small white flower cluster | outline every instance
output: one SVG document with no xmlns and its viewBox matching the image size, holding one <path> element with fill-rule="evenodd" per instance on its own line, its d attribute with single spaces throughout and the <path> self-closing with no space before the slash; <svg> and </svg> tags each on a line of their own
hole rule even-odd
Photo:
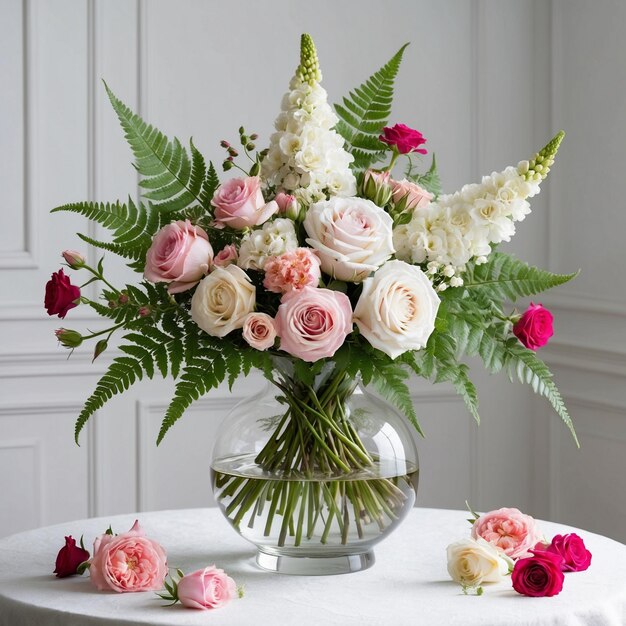
<svg viewBox="0 0 626 626">
<path fill-rule="evenodd" d="M 290 84 L 290 91 L 283 96 L 282 110 L 275 122 L 276 132 L 271 137 L 269 151 L 262 164 L 262 177 L 278 189 L 294 195 L 303 206 L 325 199 L 329 196 L 352 196 L 356 194 L 356 180 L 349 167 L 354 157 L 345 151 L 343 138 L 333 128 L 338 119 L 327 101 L 327 93 L 317 81 L 303 82 L 296 74 Z"/>
<path fill-rule="evenodd" d="M 244 237 L 240 246 L 237 264 L 244 269 L 263 270 L 266 262 L 270 257 L 279 256 L 298 247 L 298 240 L 292 219 L 279 218 L 265 223 L 262 228 L 253 230 Z"/>
<path fill-rule="evenodd" d="M 490 245 L 510 240 L 516 231 L 514 222 L 523 220 L 530 211 L 530 206 L 526 199 L 539 193 L 539 181 L 528 181 L 520 171 L 524 168 L 521 163 L 518 168 L 510 167 L 501 172 L 485 176 L 480 184 L 469 184 L 453 194 L 441 195 L 436 202 L 430 203 L 427 207 L 415 209 L 410 222 L 394 228 L 394 243 L 397 258 L 413 263 L 429 263 L 429 273 L 434 274 L 442 270 L 443 277 L 450 278 L 450 286 L 458 286 L 458 281 L 452 278 L 471 259 L 484 260 L 491 252 Z"/>
</svg>

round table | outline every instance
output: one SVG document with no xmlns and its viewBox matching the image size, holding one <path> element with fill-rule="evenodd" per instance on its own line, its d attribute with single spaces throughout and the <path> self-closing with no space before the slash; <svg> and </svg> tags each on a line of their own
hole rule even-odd
<svg viewBox="0 0 626 626">
<path fill-rule="evenodd" d="M 599 535 L 548 522 L 539 522 L 546 536 L 575 531 L 581 535 L 594 556 L 589 571 L 566 574 L 563 592 L 554 598 L 528 598 L 515 593 L 508 578 L 502 583 L 484 585 L 484 596 L 462 595 L 460 587 L 449 580 L 446 568 L 446 545 L 469 535 L 468 512 L 418 508 L 412 511 L 400 528 L 375 549 L 377 563 L 369 570 L 340 576 L 304 577 L 279 575 L 259 570 L 254 563 L 255 548 L 236 535 L 216 509 L 165 511 L 70 522 L 18 534 L 0 540 L 0 626 L 70 626 L 155 624 L 188 625 L 213 623 L 222 626 L 259 624 L 313 626 L 336 624 L 347 625 L 481 625 L 546 624 L 552 626 L 626 625 L 626 546 Z M 97 592 L 86 576 L 58 579 L 52 575 L 56 554 L 64 542 L 64 535 L 84 536 L 86 545 L 110 525 L 117 533 L 128 530 L 137 516 L 148 536 L 160 542 L 168 553 L 169 565 L 189 572 L 214 563 L 226 570 L 245 591 L 245 596 L 211 612 L 185 609 L 179 605 L 169 607 L 152 592 L 134 593 Z"/>
</svg>

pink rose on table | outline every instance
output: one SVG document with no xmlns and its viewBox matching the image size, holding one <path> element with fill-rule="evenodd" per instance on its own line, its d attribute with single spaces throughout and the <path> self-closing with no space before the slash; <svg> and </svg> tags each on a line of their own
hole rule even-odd
<svg viewBox="0 0 626 626">
<path fill-rule="evenodd" d="M 128 532 L 117 535 L 103 534 L 94 541 L 94 554 L 89 567 L 91 582 L 100 590 L 112 590 L 118 592 L 131 592 L 155 590 L 161 589 L 168 571 L 166 555 L 160 544 L 146 537 L 137 520 Z"/>
<path fill-rule="evenodd" d="M 263 283 L 264 287 L 271 292 L 280 293 L 301 289 L 306 286 L 316 287 L 321 277 L 320 259 L 310 248 L 297 248 L 276 257 L 272 257 L 266 261 L 264 268 L 265 276 Z"/>
<path fill-rule="evenodd" d="M 427 141 L 420 132 L 405 125 L 400 123 L 390 127 L 383 128 L 383 134 L 379 136 L 380 141 L 392 147 L 395 147 L 399 153 L 406 154 L 414 151 L 423 154 L 427 154 L 427 150 L 419 147 Z"/>
<path fill-rule="evenodd" d="M 214 266 L 220 267 L 224 267 L 237 262 L 238 254 L 236 246 L 232 244 L 226 246 L 214 257 L 213 262 Z"/>
<path fill-rule="evenodd" d="M 237 595 L 236 582 L 221 569 L 217 568 L 213 565 L 186 575 L 178 582 L 177 593 L 179 601 L 187 608 L 202 609 L 208 609 L 219 608 L 225 605 Z"/>
<path fill-rule="evenodd" d="M 414 209 L 426 207 L 432 200 L 435 197 L 417 184 L 404 179 L 400 181 L 391 180 L 391 185 L 393 190 L 392 195 L 394 203 L 397 204 L 404 200 L 404 205 L 406 209 Z"/>
<path fill-rule="evenodd" d="M 79 302 L 81 293 L 79 287 L 71 284 L 69 277 L 65 275 L 62 268 L 58 272 L 54 272 L 46 285 L 44 305 L 49 316 L 58 315 L 59 318 L 65 318 L 69 310 L 77 306 Z"/>
<path fill-rule="evenodd" d="M 261 181 L 259 176 L 252 177 L 231 179 L 218 187 L 210 203 L 215 207 L 214 217 L 217 222 L 222 223 L 234 229 L 243 229 L 262 224 L 278 211 L 279 207 L 276 201 L 266 203 L 261 192 Z"/>
<path fill-rule="evenodd" d="M 471 533 L 473 538 L 481 537 L 499 549 L 511 559 L 517 559 L 527 556 L 542 537 L 541 533 L 534 519 L 515 508 L 501 508 L 482 515 L 474 522 Z"/>
<path fill-rule="evenodd" d="M 65 537 L 65 545 L 60 550 L 56 558 L 54 572 L 58 578 L 66 577 L 77 574 L 78 566 L 89 559 L 90 555 L 88 551 L 81 547 L 76 545 L 76 542 L 71 535 Z"/>
<path fill-rule="evenodd" d="M 582 538 L 574 532 L 566 535 L 555 535 L 550 544 L 537 544 L 534 549 L 535 553 L 542 551 L 557 554 L 562 557 L 563 561 L 562 567 L 563 571 L 570 571 L 575 572 L 587 570 L 591 563 L 592 556 L 591 552 L 587 549 Z"/>
<path fill-rule="evenodd" d="M 280 342 L 280 349 L 307 362 L 313 362 L 326 357 L 332 357 L 352 330 L 352 310 L 349 298 L 343 293 L 326 289 L 320 289 L 307 286 L 300 290 L 292 290 L 284 295 L 275 320 Z"/>
<path fill-rule="evenodd" d="M 532 557 L 520 559 L 516 562 L 512 572 L 512 583 L 514 590 L 521 594 L 534 597 L 550 597 L 558 594 L 562 590 L 564 578 L 562 570 L 562 558 L 557 554 L 546 552 L 536 552 Z"/>
<path fill-rule="evenodd" d="M 513 325 L 513 333 L 525 347 L 532 350 L 536 350 L 546 344 L 553 334 L 553 317 L 551 313 L 540 304 L 535 305 L 532 301 L 528 308 L 517 322 Z"/>
<path fill-rule="evenodd" d="M 213 251 L 205 231 L 188 220 L 179 220 L 164 227 L 156 234 L 146 255 L 146 264 L 143 276 L 148 280 L 155 283 L 162 282 L 168 283 L 168 293 L 177 293 L 185 291 L 197 284 L 208 271 L 213 259 Z"/>
<path fill-rule="evenodd" d="M 249 313 L 244 319 L 242 330 L 245 341 L 252 347 L 259 350 L 265 350 L 273 346 L 277 335 L 274 319 L 270 315 L 259 312 Z"/>
</svg>

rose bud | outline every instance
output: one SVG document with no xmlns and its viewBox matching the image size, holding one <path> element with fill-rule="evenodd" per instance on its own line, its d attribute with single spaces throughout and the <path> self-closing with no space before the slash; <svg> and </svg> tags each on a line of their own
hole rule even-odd
<svg viewBox="0 0 626 626">
<path fill-rule="evenodd" d="M 427 154 L 427 150 L 419 147 L 427 141 L 420 132 L 403 124 L 397 124 L 392 127 L 387 127 L 383 128 L 383 134 L 379 135 L 379 140 L 393 148 L 401 154 L 406 154 L 414 151 L 423 154 Z"/>
<path fill-rule="evenodd" d="M 217 568 L 213 565 L 186 575 L 178 582 L 177 589 L 178 598 L 182 605 L 188 608 L 203 609 L 210 609 L 222 607 L 236 596 L 237 590 L 235 582 L 221 569 Z"/>
<path fill-rule="evenodd" d="M 300 217 L 300 212 L 298 202 L 295 196 L 281 192 L 276 195 L 275 200 L 278 205 L 278 213 L 294 221 L 298 221 Z"/>
<path fill-rule="evenodd" d="M 62 252 L 62 255 L 67 264 L 73 269 L 79 269 L 85 265 L 86 260 L 84 256 L 79 252 L 71 250 L 66 250 Z"/>
<path fill-rule="evenodd" d="M 103 340 L 98 341 L 95 347 L 93 356 L 92 363 L 107 349 L 108 345 L 108 343 L 106 339 L 101 339 Z"/>
<path fill-rule="evenodd" d="M 536 350 L 545 345 L 553 334 L 553 317 L 551 313 L 540 304 L 535 305 L 532 301 L 529 307 L 520 318 L 513 326 L 513 333 L 525 347 L 531 350 Z"/>
<path fill-rule="evenodd" d="M 54 272 L 46 285 L 44 305 L 49 316 L 58 315 L 59 318 L 64 318 L 69 310 L 77 306 L 80 300 L 80 288 L 71 284 L 69 277 L 65 275 L 62 268 L 58 272 Z"/>
<path fill-rule="evenodd" d="M 89 559 L 90 555 L 88 551 L 83 548 L 76 545 L 76 542 L 71 535 L 65 537 L 65 546 L 60 549 L 56 558 L 54 574 L 60 578 L 77 574 L 78 567 L 83 563 Z"/>
<path fill-rule="evenodd" d="M 383 207 L 389 202 L 392 196 L 392 188 L 390 182 L 390 173 L 377 171 L 369 169 L 364 174 L 362 187 L 364 196 L 368 199 L 372 200 L 378 206 Z"/>
<path fill-rule="evenodd" d="M 55 334 L 60 343 L 65 347 L 70 348 L 75 348 L 79 347 L 82 343 L 83 339 L 82 335 L 78 331 L 62 328 L 55 330 Z"/>
</svg>

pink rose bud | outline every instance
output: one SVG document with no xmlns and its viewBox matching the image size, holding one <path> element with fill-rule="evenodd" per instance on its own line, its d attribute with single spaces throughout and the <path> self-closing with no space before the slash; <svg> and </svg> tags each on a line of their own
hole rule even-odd
<svg viewBox="0 0 626 626">
<path fill-rule="evenodd" d="M 71 348 L 75 348 L 81 345 L 83 340 L 82 335 L 78 331 L 62 328 L 55 330 L 55 335 L 61 344 L 66 347 Z"/>
<path fill-rule="evenodd" d="M 276 195 L 275 200 L 278 205 L 279 214 L 283 215 L 293 220 L 297 220 L 299 215 L 299 209 L 298 202 L 295 196 L 281 192 Z"/>
<path fill-rule="evenodd" d="M 396 149 L 400 154 L 406 154 L 414 151 L 423 154 L 427 154 L 427 150 L 419 147 L 427 141 L 420 132 L 403 124 L 397 124 L 392 127 L 385 127 L 382 134 L 379 137 L 380 141 Z"/>
<path fill-rule="evenodd" d="M 234 229 L 243 229 L 262 224 L 278 211 L 278 204 L 274 201 L 266 204 L 261 191 L 261 180 L 257 175 L 252 177 L 231 179 L 218 187 L 210 203 L 215 207 L 214 217 L 216 221 L 224 224 Z"/>
<path fill-rule="evenodd" d="M 79 252 L 71 250 L 66 250 L 62 252 L 62 255 L 67 264 L 73 269 L 78 269 L 84 265 L 86 261 L 85 257 Z"/>
<path fill-rule="evenodd" d="M 236 583 L 223 570 L 212 566 L 185 575 L 178 583 L 177 590 L 178 598 L 184 607 L 199 609 L 210 609 L 219 608 L 225 605 L 237 595 Z"/>
<path fill-rule="evenodd" d="M 77 574 L 79 565 L 88 560 L 90 556 L 89 552 L 83 548 L 76 545 L 76 542 L 71 535 L 65 537 L 65 546 L 60 549 L 56 558 L 54 574 L 60 578 Z"/>
<path fill-rule="evenodd" d="M 513 588 L 519 593 L 527 596 L 538 597 L 550 597 L 558 594 L 562 590 L 564 578 L 562 567 L 563 560 L 560 555 L 548 552 L 536 552 L 532 557 L 520 559 L 516 562 L 511 576 Z"/>
<path fill-rule="evenodd" d="M 238 254 L 236 246 L 233 243 L 224 247 L 214 258 L 213 262 L 214 266 L 219 267 L 225 267 L 236 262 L 238 258 Z"/>
<path fill-rule="evenodd" d="M 517 322 L 513 325 L 513 333 L 525 347 L 532 350 L 536 350 L 545 345 L 553 334 L 553 317 L 549 310 L 545 309 L 540 303 L 536 305 L 531 302 L 528 308 Z"/>
<path fill-rule="evenodd" d="M 138 313 L 140 317 L 147 317 L 151 315 L 152 313 L 151 308 L 147 306 L 143 306 L 139 308 Z"/>
<path fill-rule="evenodd" d="M 63 268 L 52 274 L 51 278 L 46 285 L 44 305 L 49 316 L 57 314 L 59 318 L 64 318 L 69 310 L 77 306 L 80 301 L 80 288 L 71 284 L 70 279 L 64 273 Z"/>
<path fill-rule="evenodd" d="M 591 563 L 592 556 L 591 552 L 587 549 L 582 538 L 574 532 L 566 535 L 558 535 L 554 536 L 550 544 L 538 544 L 535 548 L 534 552 L 544 551 L 560 555 L 563 559 L 562 570 L 575 572 L 587 570 Z"/>
<path fill-rule="evenodd" d="M 249 314 L 244 318 L 242 330 L 245 341 L 252 347 L 258 350 L 265 350 L 273 346 L 277 335 L 274 320 L 272 317 L 264 313 L 254 312 Z"/>
<path fill-rule="evenodd" d="M 407 209 L 411 210 L 426 207 L 432 200 L 434 196 L 429 192 L 421 187 L 417 184 L 404 179 L 400 181 L 391 180 L 391 185 L 393 192 L 393 200 L 397 207 L 402 204 L 402 210 Z"/>
<path fill-rule="evenodd" d="M 390 173 L 386 171 L 384 172 L 368 169 L 364 175 L 362 188 L 364 196 L 368 199 L 372 200 L 376 205 L 383 207 L 390 201 L 392 194 L 392 189 L 390 183 Z"/>
<path fill-rule="evenodd" d="M 117 535 L 106 533 L 97 538 L 94 543 L 94 552 L 89 569 L 91 582 L 98 590 L 112 590 L 118 592 L 156 591 L 161 589 L 168 572 L 166 554 L 158 543 L 146 537 L 137 520 L 128 532 Z"/>
</svg>

